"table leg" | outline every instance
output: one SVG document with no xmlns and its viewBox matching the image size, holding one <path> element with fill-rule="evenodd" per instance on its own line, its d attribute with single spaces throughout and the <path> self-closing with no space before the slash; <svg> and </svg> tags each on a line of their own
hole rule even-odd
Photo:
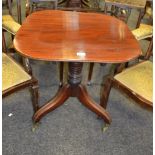
<svg viewBox="0 0 155 155">
<path fill-rule="evenodd" d="M 39 122 L 41 118 L 47 114 L 48 113 L 54 110 L 65 102 L 68 98 L 70 93 L 69 92 L 68 85 L 64 85 L 66 86 L 61 87 L 57 93 L 54 98 L 41 107 L 39 109 L 34 115 L 33 118 L 34 122 Z"/>
<path fill-rule="evenodd" d="M 111 118 L 108 112 L 102 107 L 94 101 L 93 101 L 89 95 L 88 94 L 86 88 L 82 85 L 80 85 L 79 88 L 79 95 L 77 96 L 81 103 L 87 107 L 89 109 L 95 113 L 100 117 L 104 119 L 106 123 L 110 124 L 111 122 Z"/>
<path fill-rule="evenodd" d="M 82 76 L 82 71 L 83 63 L 77 62 L 69 62 L 68 80 L 68 84 L 62 86 L 59 90 L 55 97 L 51 100 L 41 107 L 39 109 L 34 115 L 33 118 L 34 122 L 38 122 L 43 116 L 52 111 L 61 105 L 70 97 L 77 97 L 81 103 L 87 107 L 89 109 L 105 120 L 105 122 L 109 124 L 111 123 L 111 119 L 110 116 L 106 110 L 94 101 L 91 98 L 88 94 L 86 88 L 81 84 Z"/>
</svg>

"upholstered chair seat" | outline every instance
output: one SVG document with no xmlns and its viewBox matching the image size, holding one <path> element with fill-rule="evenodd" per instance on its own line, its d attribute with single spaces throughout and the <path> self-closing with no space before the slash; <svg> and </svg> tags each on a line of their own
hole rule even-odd
<svg viewBox="0 0 155 155">
<path fill-rule="evenodd" d="M 153 26 L 145 24 L 140 24 L 140 27 L 132 31 L 133 34 L 137 40 L 141 40 L 147 38 L 152 37 L 153 33 Z"/>
<path fill-rule="evenodd" d="M 134 66 L 127 69 L 126 69 L 120 73 L 113 78 L 125 86 L 133 92 L 138 95 L 139 95 L 145 99 L 151 102 L 152 104 L 153 100 L 153 66 L 152 62 L 148 61 L 144 61 Z"/>
<path fill-rule="evenodd" d="M 15 35 L 21 26 L 20 24 L 15 21 L 11 15 L 3 15 L 2 18 L 2 28 L 14 35 Z"/>
<path fill-rule="evenodd" d="M 11 58 L 4 53 L 2 55 L 2 91 L 4 91 L 19 84 L 27 81 L 31 79 L 31 76 L 24 71 L 22 67 L 17 64 L 17 63 L 12 60 L 12 58 Z"/>
<path fill-rule="evenodd" d="M 149 17 L 153 17 L 153 11 L 151 7 L 146 7 L 146 15 Z"/>
</svg>

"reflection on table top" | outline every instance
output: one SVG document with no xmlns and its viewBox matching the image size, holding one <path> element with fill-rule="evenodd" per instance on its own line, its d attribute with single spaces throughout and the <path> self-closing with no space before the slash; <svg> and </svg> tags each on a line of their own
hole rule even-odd
<svg viewBox="0 0 155 155">
<path fill-rule="evenodd" d="M 125 62 L 130 60 L 140 55 L 141 52 L 140 47 L 137 41 L 134 37 L 126 24 L 119 20 L 114 17 L 109 16 L 101 14 L 93 13 L 86 13 L 66 11 L 48 10 L 44 11 L 39 11 L 32 14 L 26 18 L 21 27 L 17 33 L 14 40 L 14 45 L 17 51 L 19 51 L 21 54 L 31 58 L 36 59 L 51 61 L 67 61 L 90 62 L 103 62 L 108 63 L 115 62 Z"/>
</svg>

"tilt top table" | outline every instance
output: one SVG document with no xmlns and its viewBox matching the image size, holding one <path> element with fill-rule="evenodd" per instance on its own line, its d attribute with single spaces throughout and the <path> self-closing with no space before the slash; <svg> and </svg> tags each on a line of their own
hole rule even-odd
<svg viewBox="0 0 155 155">
<path fill-rule="evenodd" d="M 17 33 L 14 40 L 14 46 L 18 52 L 26 57 L 33 59 L 48 61 L 64 61 L 68 62 L 69 67 L 68 74 L 68 84 L 63 85 L 59 90 L 53 99 L 46 103 L 38 109 L 38 111 L 34 114 L 33 119 L 35 123 L 39 121 L 43 116 L 52 111 L 61 105 L 70 97 L 77 97 L 82 104 L 102 118 L 103 118 L 106 123 L 111 124 L 111 118 L 108 112 L 102 107 L 94 101 L 91 98 L 88 94 L 85 86 L 81 84 L 82 75 L 81 73 L 84 62 L 116 63 L 121 63 L 129 61 L 139 56 L 141 52 L 140 47 L 137 41 L 132 34 L 126 24 L 119 20 L 113 17 L 101 14 L 92 13 L 70 12 L 61 11 L 55 10 L 46 10 L 44 11 L 40 11 L 33 13 L 29 16 L 26 19 Z"/>
</svg>

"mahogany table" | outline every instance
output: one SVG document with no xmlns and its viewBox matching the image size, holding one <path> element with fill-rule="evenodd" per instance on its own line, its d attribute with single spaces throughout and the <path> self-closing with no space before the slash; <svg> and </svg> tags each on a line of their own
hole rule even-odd
<svg viewBox="0 0 155 155">
<path fill-rule="evenodd" d="M 48 61 L 64 61 L 68 62 L 69 67 L 68 76 L 68 84 L 64 84 L 59 90 L 53 99 L 48 102 L 39 108 L 39 110 L 34 114 L 33 118 L 34 122 L 38 122 L 43 116 L 52 111 L 61 105 L 70 97 L 77 97 L 82 104 L 102 118 L 103 118 L 105 122 L 110 124 L 111 118 L 108 112 L 102 107 L 94 101 L 91 98 L 88 94 L 85 86 L 81 84 L 82 75 L 81 73 L 84 62 L 114 63 L 120 63 L 129 61 L 139 56 L 141 52 L 140 47 L 137 41 L 132 34 L 126 24 L 119 20 L 113 17 L 101 14 L 91 13 L 87 13 L 51 10 L 47 10 L 45 11 L 39 11 L 32 14 L 26 18 L 21 27 L 17 33 L 14 40 L 14 46 L 18 52 L 26 57 L 33 59 Z"/>
</svg>

